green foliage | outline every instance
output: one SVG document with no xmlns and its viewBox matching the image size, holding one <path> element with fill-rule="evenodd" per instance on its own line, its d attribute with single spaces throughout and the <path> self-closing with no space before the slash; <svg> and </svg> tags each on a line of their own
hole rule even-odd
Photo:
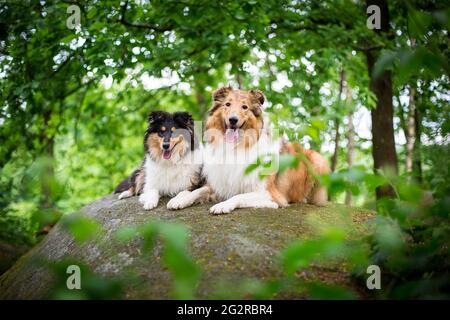
<svg viewBox="0 0 450 320">
<path fill-rule="evenodd" d="M 0 241 L 33 245 L 42 229 L 109 192 L 140 163 L 143 151 L 142 140 L 148 112 L 159 109 L 190 111 L 196 120 L 204 120 L 210 105 L 212 89 L 229 83 L 263 90 L 267 99 L 265 109 L 280 132 L 289 138 L 328 154 L 335 136 L 334 121 L 341 123 L 341 137 L 348 128 L 346 121 L 350 110 L 357 117 L 376 107 L 376 96 L 370 89 L 366 55 L 370 51 L 379 56 L 373 71 L 375 78 L 387 69 L 393 73 L 393 93 L 404 98 L 410 85 L 417 87 L 417 108 L 421 117 L 423 145 L 415 151 L 415 159 L 422 161 L 421 186 L 411 183 L 412 172 L 399 177 L 371 173 L 371 142 L 356 132 L 356 164 L 350 168 L 346 165 L 346 152 L 339 153 L 338 171 L 320 178 L 335 201 L 347 191 L 360 198 L 358 205 L 371 206 L 375 188 L 387 183 L 394 187 L 398 198 L 378 202 L 373 234 L 361 246 L 347 238 L 347 230 L 331 229 L 319 239 L 295 242 L 280 255 L 289 276 L 274 282 L 245 281 L 238 289 L 255 297 L 271 297 L 278 291 L 294 287 L 292 277 L 296 270 L 335 253 L 351 262 L 359 276 L 366 260 L 381 264 L 389 276 L 384 297 L 442 297 L 448 287 L 445 269 L 448 265 L 448 178 L 450 118 L 448 85 L 449 69 L 449 7 L 444 1 L 389 1 L 392 32 L 386 35 L 367 29 L 364 1 L 228 1 L 224 4 L 208 1 L 125 1 L 79 2 L 82 23 L 75 31 L 66 27 L 68 2 L 27 0 L 0 2 Z M 144 226 L 128 227 L 118 231 L 118 240 L 129 241 L 137 235 L 143 239 L 144 250 L 151 251 L 156 241 L 162 241 L 165 248 L 163 260 L 174 277 L 174 298 L 193 298 L 200 271 L 187 253 L 188 230 L 179 225 L 151 222 Z M 68 215 L 62 222 L 79 242 L 95 239 L 102 231 L 97 223 L 79 215 Z M 300 289 L 320 298 L 353 298 L 348 292 L 330 285 L 299 283 Z M 94 284 L 82 298 L 116 297 L 120 291 L 116 284 L 103 282 L 92 275 Z M 306 160 L 284 154 L 276 165 L 280 173 Z M 350 99 L 344 102 L 339 93 L 339 70 L 346 70 Z M 274 159 L 259 159 L 246 169 L 247 174 L 259 168 L 271 169 Z M 421 203 L 426 191 L 431 191 L 435 200 L 431 205 Z M 404 109 L 399 97 L 395 121 Z M 342 137 L 338 147 L 345 152 L 348 143 Z M 403 165 L 405 153 L 399 152 L 399 163 Z M 402 125 L 394 121 L 397 133 Z M 366 255 L 366 245 L 372 248 Z"/>
<path fill-rule="evenodd" d="M 283 172 L 289 168 L 293 168 L 298 167 L 299 163 L 299 158 L 289 154 L 282 154 L 284 155 L 280 155 L 279 162 L 279 167 L 278 172 L 281 173 Z"/>
<path fill-rule="evenodd" d="M 162 246 L 162 261 L 169 271 L 172 277 L 173 287 L 172 298 L 177 299 L 195 299 L 197 285 L 201 275 L 200 268 L 189 254 L 188 243 L 188 231 L 184 225 L 162 222 L 154 219 L 140 226 L 125 226 L 117 230 L 115 236 L 118 243 L 127 243 L 137 238 L 142 242 L 142 250 L 148 259 L 156 259 L 154 248 L 160 241 Z M 58 299 L 118 299 L 124 297 L 124 291 L 131 286 L 139 286 L 139 276 L 136 270 L 130 270 L 120 277 L 112 278 L 106 278 L 96 274 L 80 260 L 72 258 L 56 262 L 44 261 L 40 262 L 55 275 L 55 284 L 51 291 L 51 298 Z M 92 243 L 107 251 L 111 250 L 110 244 L 106 244 L 101 241 L 102 227 L 95 220 L 79 214 L 73 214 L 63 218 L 62 225 L 82 246 L 88 240 Z M 67 269 L 71 264 L 80 267 L 82 276 L 82 290 L 68 290 L 66 283 L 68 278 Z M 113 257 L 115 252 L 110 252 Z"/>
<path fill-rule="evenodd" d="M 448 251 L 445 244 L 449 242 L 450 209 L 448 196 L 432 201 L 430 193 L 425 193 L 415 185 L 401 181 L 397 183 L 397 188 L 401 190 L 399 199 L 390 200 L 384 199 L 379 205 L 380 217 L 375 221 L 376 230 L 369 240 L 373 248 L 372 258 L 374 263 L 380 265 L 388 279 L 383 279 L 386 289 L 381 292 L 381 297 L 402 299 L 409 298 L 421 298 L 431 299 L 448 297 L 449 280 L 448 273 L 450 260 Z"/>
<path fill-rule="evenodd" d="M 100 236 L 101 226 L 95 220 L 91 219 L 79 214 L 72 214 L 67 216 L 62 219 L 62 226 L 68 230 L 72 235 L 75 239 L 75 240 L 80 242 L 84 242 L 91 239 L 95 236 Z"/>
<path fill-rule="evenodd" d="M 35 235 L 38 227 L 32 220 L 33 213 L 36 209 L 33 203 L 22 202 L 13 204 L 5 210 L 0 211 L 0 230 L 2 230 L 1 236 L 1 240 L 13 243 L 32 245 L 36 242 Z"/>
<path fill-rule="evenodd" d="M 130 279 L 114 279 L 101 277 L 93 273 L 86 265 L 75 259 L 65 259 L 57 262 L 42 262 L 55 277 L 55 284 L 51 291 L 51 295 L 47 298 L 61 300 L 89 300 L 112 299 L 118 299 L 122 297 L 125 284 Z M 82 277 L 82 281 L 80 290 L 69 290 L 66 283 L 69 275 L 67 272 L 69 266 L 74 265 L 80 267 L 80 276 Z"/>
<path fill-rule="evenodd" d="M 176 299 L 194 299 L 196 287 L 200 277 L 200 270 L 196 263 L 188 254 L 188 231 L 185 226 L 178 224 L 156 221 L 152 221 L 138 227 L 133 227 L 129 226 L 119 229 L 116 234 L 116 238 L 120 241 L 129 241 L 137 236 L 143 238 L 143 248 L 144 252 L 149 254 L 149 258 L 153 258 L 150 254 L 153 250 L 155 243 L 159 238 L 163 243 L 163 261 L 171 273 L 174 285 L 173 290 L 173 297 Z"/>
<path fill-rule="evenodd" d="M 314 258 L 328 259 L 332 256 L 342 254 L 343 245 L 343 241 L 345 238 L 345 234 L 340 230 L 335 230 L 330 228 L 325 235 L 318 239 L 294 242 L 281 253 L 286 273 L 292 275 L 300 268 L 306 268 L 311 262 L 312 264 Z"/>
</svg>

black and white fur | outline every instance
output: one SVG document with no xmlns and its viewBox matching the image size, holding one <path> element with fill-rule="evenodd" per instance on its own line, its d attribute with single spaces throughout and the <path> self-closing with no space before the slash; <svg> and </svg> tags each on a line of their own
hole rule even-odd
<svg viewBox="0 0 450 320">
<path fill-rule="evenodd" d="M 174 196 L 185 190 L 194 190 L 202 185 L 201 170 L 202 157 L 200 145 L 194 134 L 194 123 L 190 114 L 186 112 L 177 112 L 172 114 L 164 111 L 155 111 L 150 114 L 148 120 L 148 127 L 145 134 L 144 141 L 145 157 L 139 169 L 135 170 L 131 176 L 125 180 L 116 188 L 115 193 L 120 193 L 118 199 L 139 195 L 139 202 L 143 204 L 145 210 L 150 210 L 156 207 L 161 196 Z"/>
</svg>

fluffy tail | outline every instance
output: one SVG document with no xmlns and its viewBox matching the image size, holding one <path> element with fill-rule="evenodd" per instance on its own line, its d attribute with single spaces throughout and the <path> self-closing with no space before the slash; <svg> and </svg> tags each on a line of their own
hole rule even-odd
<svg viewBox="0 0 450 320">
<path fill-rule="evenodd" d="M 129 177 L 125 179 L 115 188 L 114 193 L 120 193 L 127 190 L 131 187 L 130 179 Z"/>
<path fill-rule="evenodd" d="M 131 175 L 125 179 L 115 188 L 114 193 L 121 193 L 125 191 L 127 191 L 131 189 L 134 193 L 136 189 L 136 184 L 137 178 L 140 173 L 141 170 L 140 169 L 136 169 Z"/>
</svg>

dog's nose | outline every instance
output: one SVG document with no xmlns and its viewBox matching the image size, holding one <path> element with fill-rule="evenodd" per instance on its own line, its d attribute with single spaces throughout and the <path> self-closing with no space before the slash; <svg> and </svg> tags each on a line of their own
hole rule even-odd
<svg viewBox="0 0 450 320">
<path fill-rule="evenodd" d="M 236 125 L 239 120 L 240 119 L 236 116 L 231 116 L 229 119 L 230 124 L 232 125 Z"/>
<path fill-rule="evenodd" d="M 162 147 L 164 150 L 168 150 L 170 146 L 170 142 L 163 142 Z"/>
</svg>

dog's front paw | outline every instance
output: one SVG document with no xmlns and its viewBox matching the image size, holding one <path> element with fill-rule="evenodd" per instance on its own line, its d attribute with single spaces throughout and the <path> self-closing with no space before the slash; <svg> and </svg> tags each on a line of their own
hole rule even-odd
<svg viewBox="0 0 450 320">
<path fill-rule="evenodd" d="M 172 210 L 176 210 L 185 208 L 191 205 L 193 203 L 192 202 L 189 196 L 191 192 L 187 191 L 182 191 L 176 196 L 170 200 L 167 204 L 167 209 Z"/>
<path fill-rule="evenodd" d="M 224 214 L 229 213 L 235 209 L 236 207 L 232 202 L 224 201 L 225 202 L 221 202 L 211 207 L 209 211 L 210 211 L 211 214 Z"/>
<path fill-rule="evenodd" d="M 158 206 L 159 197 L 155 196 L 155 195 L 143 193 L 139 198 L 139 201 L 142 205 L 143 203 L 143 208 L 146 210 L 150 210 Z"/>
<path fill-rule="evenodd" d="M 189 199 L 184 199 L 180 197 L 181 198 L 174 198 L 170 200 L 167 204 L 167 209 L 172 210 L 176 210 L 185 208 L 189 206 L 191 202 L 187 201 Z"/>
</svg>

